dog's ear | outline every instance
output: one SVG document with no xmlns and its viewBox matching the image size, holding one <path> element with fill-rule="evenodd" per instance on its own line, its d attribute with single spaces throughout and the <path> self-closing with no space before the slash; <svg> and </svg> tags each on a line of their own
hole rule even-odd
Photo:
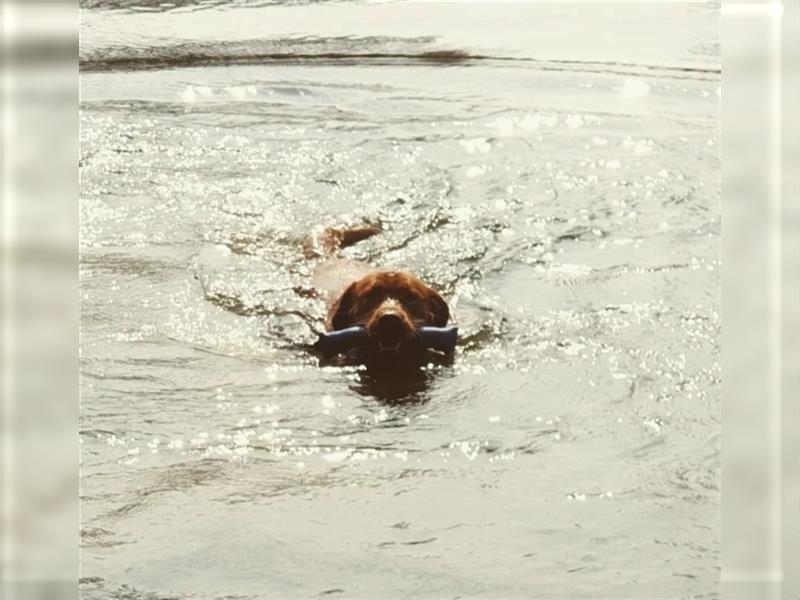
<svg viewBox="0 0 800 600">
<path fill-rule="evenodd" d="M 442 297 L 435 291 L 430 289 L 428 293 L 427 304 L 428 302 L 428 310 L 431 317 L 431 325 L 437 327 L 445 327 L 450 317 L 450 314 L 448 305 Z"/>
<path fill-rule="evenodd" d="M 356 296 L 356 284 L 354 283 L 348 287 L 335 303 L 331 309 L 330 325 L 332 330 L 338 330 L 346 328 L 352 325 L 352 318 L 351 314 Z"/>
</svg>

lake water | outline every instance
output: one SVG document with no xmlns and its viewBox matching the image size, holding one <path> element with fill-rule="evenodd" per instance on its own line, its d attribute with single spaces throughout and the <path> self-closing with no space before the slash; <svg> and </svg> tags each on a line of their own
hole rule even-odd
<svg viewBox="0 0 800 600">
<path fill-rule="evenodd" d="M 81 47 L 82 549 L 81 586 L 84 599 L 419 598 L 716 598 L 719 572 L 719 247 L 720 219 L 718 4 L 625 3 L 302 3 L 83 0 Z M 313 227 L 381 222 L 386 232 L 346 251 L 346 256 L 416 273 L 446 296 L 462 337 L 452 365 L 432 365 L 403 380 L 377 379 L 353 366 L 321 366 L 301 348 L 322 328 L 323 302 L 295 293 L 310 286 L 310 267 L 300 252 L 303 238 Z"/>
</svg>

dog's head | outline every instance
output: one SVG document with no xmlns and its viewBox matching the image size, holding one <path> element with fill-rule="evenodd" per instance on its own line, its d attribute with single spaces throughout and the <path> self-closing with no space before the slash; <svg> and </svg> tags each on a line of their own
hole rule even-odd
<svg viewBox="0 0 800 600">
<path fill-rule="evenodd" d="M 365 326 L 371 339 L 377 343 L 379 350 L 396 350 L 404 343 L 415 338 L 419 329 L 424 326 L 444 327 L 449 319 L 449 308 L 441 296 L 413 275 L 399 272 L 379 272 L 368 275 L 350 285 L 331 310 L 330 327 L 337 330 L 357 325 Z"/>
</svg>

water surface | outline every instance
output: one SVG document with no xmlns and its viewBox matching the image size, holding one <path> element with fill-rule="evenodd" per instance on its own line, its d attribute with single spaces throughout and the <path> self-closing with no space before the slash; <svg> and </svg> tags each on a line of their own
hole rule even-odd
<svg viewBox="0 0 800 600">
<path fill-rule="evenodd" d="M 82 586 L 85 599 L 357 597 L 714 598 L 718 576 L 719 313 L 718 6 L 714 4 L 296 4 L 85 0 L 82 16 L 81 278 L 82 292 Z M 302 257 L 300 242 L 313 226 L 381 222 L 386 232 L 346 251 L 347 256 L 387 268 L 411 270 L 443 292 L 463 337 L 452 365 L 432 365 L 406 381 L 386 383 L 353 366 L 321 366 L 301 348 L 320 330 L 325 306 L 296 290 L 309 288 L 311 267 Z"/>
</svg>

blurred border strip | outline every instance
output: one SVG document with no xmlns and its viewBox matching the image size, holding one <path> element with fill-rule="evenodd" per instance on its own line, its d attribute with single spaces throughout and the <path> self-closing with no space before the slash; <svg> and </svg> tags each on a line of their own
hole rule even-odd
<svg viewBox="0 0 800 600">
<path fill-rule="evenodd" d="M 723 184 L 722 288 L 723 335 L 722 340 L 723 398 L 721 541 L 721 597 L 741 600 L 800 599 L 800 402 L 800 353 L 798 349 L 800 249 L 800 180 L 798 176 L 800 133 L 800 17 L 797 0 L 781 2 L 739 2 L 728 0 L 722 4 L 722 162 Z"/>
<path fill-rule="evenodd" d="M 3 0 L 2 9 L 2 256 L 2 383 L 3 387 L 1 516 L 2 548 L 0 567 L 3 599 L 25 600 L 77 598 L 79 509 L 78 504 L 78 290 L 77 286 L 78 212 L 78 75 L 77 66 L 79 18 L 77 3 L 59 1 Z"/>
<path fill-rule="evenodd" d="M 723 318 L 722 591 L 724 599 L 800 599 L 800 482 L 800 404 L 798 398 L 800 298 L 798 291 L 800 229 L 798 165 L 800 161 L 799 19 L 798 2 L 727 2 L 722 7 Z M 78 532 L 78 417 L 77 166 L 78 148 L 77 99 L 78 10 L 74 3 L 21 0 L 2 4 L 3 56 L 2 250 L 3 262 L 2 574 L 4 599 L 77 598 Z"/>
</svg>

